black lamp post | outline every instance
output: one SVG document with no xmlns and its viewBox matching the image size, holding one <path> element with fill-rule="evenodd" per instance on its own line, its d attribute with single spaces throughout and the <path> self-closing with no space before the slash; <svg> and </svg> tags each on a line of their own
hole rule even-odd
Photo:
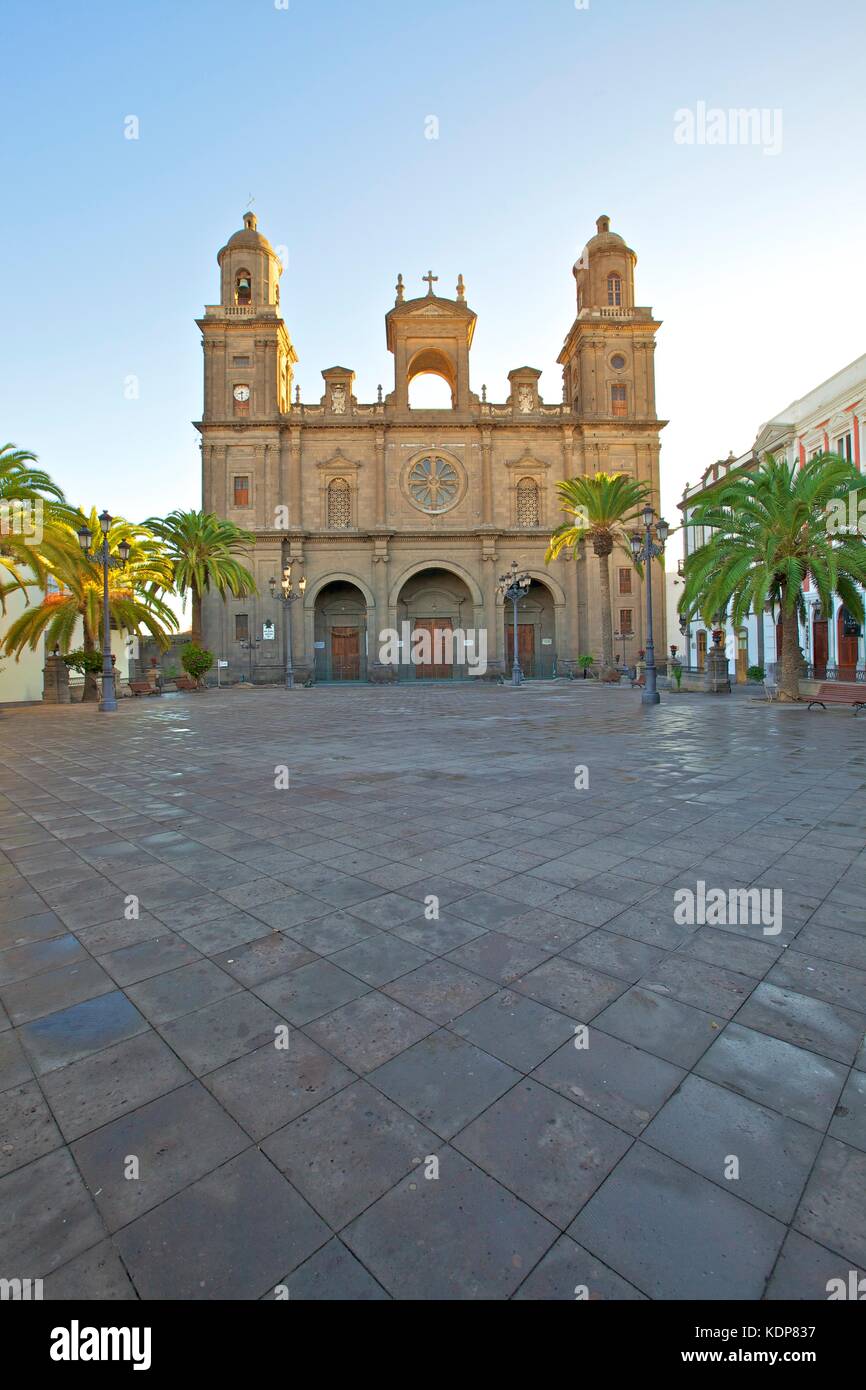
<svg viewBox="0 0 866 1390">
<path fill-rule="evenodd" d="M 282 578 L 279 585 L 274 577 L 270 581 L 271 598 L 283 604 L 286 616 L 286 655 L 285 686 L 287 690 L 294 689 L 292 605 L 305 595 L 307 584 L 306 578 L 302 578 L 295 589 L 292 577 L 292 565 L 290 564 L 284 568 Z"/>
<path fill-rule="evenodd" d="M 113 518 L 105 509 L 99 517 L 102 538 L 101 544 L 95 552 L 90 550 L 95 536 L 86 523 L 78 530 L 78 539 L 82 552 L 87 559 L 101 564 L 103 572 L 103 647 L 102 696 L 98 707 L 101 712 L 116 712 L 118 707 L 116 698 L 115 677 L 111 651 L 109 588 L 109 569 L 124 567 L 129 560 L 130 544 L 124 539 L 119 543 L 117 557 L 110 556 L 108 537 Z"/>
<path fill-rule="evenodd" d="M 253 683 L 253 653 L 258 649 L 261 644 L 256 638 L 251 635 L 248 639 L 241 641 L 239 645 L 244 650 L 249 652 L 249 679 L 251 686 Z"/>
<path fill-rule="evenodd" d="M 647 503 L 642 512 L 643 534 L 636 532 L 630 537 L 631 551 L 636 562 L 643 562 L 645 569 L 647 626 L 646 643 L 646 685 L 641 697 L 643 705 L 659 705 L 660 698 L 657 688 L 657 674 L 654 650 L 652 588 L 652 560 L 662 555 L 670 528 L 664 520 L 657 518 L 651 504 Z M 656 541 L 653 540 L 653 526 L 654 522 Z"/>
<path fill-rule="evenodd" d="M 505 600 L 513 602 L 513 651 L 512 684 L 517 687 L 524 682 L 524 676 L 520 666 L 518 644 L 518 603 L 528 592 L 532 581 L 528 573 L 521 572 L 515 559 L 511 565 L 509 572 L 499 578 L 499 589 Z"/>
</svg>

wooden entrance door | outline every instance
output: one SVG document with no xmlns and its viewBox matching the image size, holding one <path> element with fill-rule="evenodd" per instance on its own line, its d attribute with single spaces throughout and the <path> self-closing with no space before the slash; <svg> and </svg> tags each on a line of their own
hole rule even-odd
<svg viewBox="0 0 866 1390">
<path fill-rule="evenodd" d="M 813 625 L 813 669 L 815 679 L 821 680 L 825 679 L 829 652 L 828 623 L 827 619 L 815 619 Z"/>
<path fill-rule="evenodd" d="M 343 681 L 356 681 L 360 679 L 360 633 L 358 628 L 346 627 L 333 627 L 331 631 L 331 679 Z"/>
<path fill-rule="evenodd" d="M 739 630 L 737 640 L 737 658 L 736 677 L 738 683 L 745 683 L 747 680 L 748 664 L 748 634 L 747 630 Z"/>
<path fill-rule="evenodd" d="M 702 629 L 697 633 L 697 663 L 698 671 L 705 671 L 707 652 L 707 631 Z"/>
<path fill-rule="evenodd" d="M 536 675 L 535 666 L 535 625 L 531 623 L 518 623 L 518 658 L 523 675 L 528 678 L 532 678 Z M 513 622 L 506 619 L 505 630 L 505 656 L 506 670 L 511 671 L 513 664 L 514 642 L 514 631 Z"/>
<path fill-rule="evenodd" d="M 858 656 L 858 644 L 859 628 L 844 607 L 838 614 L 838 635 L 837 679 L 847 681 L 855 681 Z"/>
<path fill-rule="evenodd" d="M 430 663 L 415 666 L 416 680 L 441 680 L 453 678 L 452 644 L 449 635 L 453 627 L 451 619 L 437 618 L 435 619 L 415 619 L 412 633 L 422 631 L 429 634 L 428 654 L 432 657 Z M 443 660 L 437 662 L 439 655 Z M 437 634 L 444 634 L 437 639 Z"/>
</svg>

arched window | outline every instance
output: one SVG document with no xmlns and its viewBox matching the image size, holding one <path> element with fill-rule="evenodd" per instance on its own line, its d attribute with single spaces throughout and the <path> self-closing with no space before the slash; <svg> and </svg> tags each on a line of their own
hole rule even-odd
<svg viewBox="0 0 866 1390">
<path fill-rule="evenodd" d="M 608 278 L 608 305 L 618 307 L 622 306 L 622 281 L 620 276 L 616 274 L 611 274 Z"/>
<path fill-rule="evenodd" d="M 529 477 L 520 480 L 517 487 L 517 525 L 521 527 L 538 527 L 540 523 L 540 503 L 538 483 Z"/>
<path fill-rule="evenodd" d="M 327 504 L 328 526 L 332 529 L 349 529 L 351 525 L 351 492 L 349 484 L 345 479 L 338 478 L 331 481 L 328 487 Z"/>
<path fill-rule="evenodd" d="M 236 277 L 236 291 L 235 296 L 237 305 L 250 305 L 252 298 L 252 284 L 250 271 L 244 270 L 240 270 Z"/>
</svg>

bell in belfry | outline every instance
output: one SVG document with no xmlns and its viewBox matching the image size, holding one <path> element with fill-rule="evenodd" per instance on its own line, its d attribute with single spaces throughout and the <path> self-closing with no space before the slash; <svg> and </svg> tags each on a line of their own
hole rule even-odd
<svg viewBox="0 0 866 1390">
<path fill-rule="evenodd" d="M 239 303 L 249 303 L 251 299 L 251 282 L 249 277 L 242 275 L 238 280 L 237 298 Z"/>
</svg>

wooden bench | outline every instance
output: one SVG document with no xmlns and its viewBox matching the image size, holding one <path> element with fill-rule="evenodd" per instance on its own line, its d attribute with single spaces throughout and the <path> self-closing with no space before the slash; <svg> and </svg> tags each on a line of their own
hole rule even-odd
<svg viewBox="0 0 866 1390">
<path fill-rule="evenodd" d="M 129 687 L 133 696 L 143 696 L 160 695 L 159 690 L 151 685 L 146 679 L 134 679 L 129 681 Z"/>
<path fill-rule="evenodd" d="M 799 697 L 799 703 L 807 703 L 808 711 L 818 706 L 826 710 L 827 704 L 845 705 L 853 708 L 856 716 L 866 707 L 866 699 L 854 698 L 858 688 L 834 683 L 822 683 L 819 687 L 816 695 L 811 696 L 805 695 Z"/>
<path fill-rule="evenodd" d="M 193 678 L 188 675 L 179 675 L 174 678 L 174 683 L 178 691 L 194 692 L 199 689 L 198 683 Z"/>
</svg>

